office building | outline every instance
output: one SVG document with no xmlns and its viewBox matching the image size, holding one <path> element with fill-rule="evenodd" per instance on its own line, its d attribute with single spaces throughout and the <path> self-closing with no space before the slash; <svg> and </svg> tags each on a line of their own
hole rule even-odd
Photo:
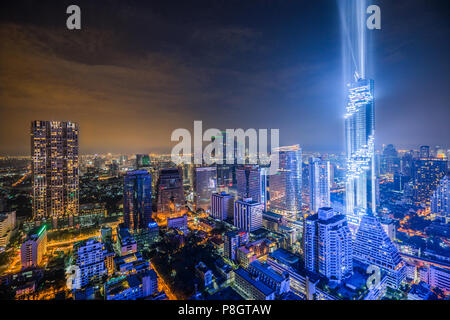
<svg viewBox="0 0 450 320">
<path fill-rule="evenodd" d="M 79 208 L 78 135 L 78 124 L 71 122 L 49 121 L 33 121 L 31 125 L 31 147 L 32 169 L 32 204 L 33 216 L 35 219 L 52 218 L 55 225 L 58 218 L 65 217 L 72 217 L 77 215 Z"/>
<path fill-rule="evenodd" d="M 442 178 L 437 187 L 433 193 L 431 197 L 431 213 L 438 219 L 446 223 L 446 224 L 450 223 L 450 181 L 449 176 L 444 176 L 446 177 Z"/>
<path fill-rule="evenodd" d="M 300 216 L 302 205 L 302 151 L 298 144 L 293 146 L 276 148 L 273 152 L 278 152 L 279 160 L 279 167 L 276 174 L 269 176 L 270 192 L 270 211 L 282 214 L 287 217 L 295 220 Z"/>
<path fill-rule="evenodd" d="M 211 196 L 211 216 L 217 219 L 221 220 L 225 220 L 233 217 L 234 207 L 234 197 L 224 192 L 220 193 L 213 193 Z"/>
<path fill-rule="evenodd" d="M 414 181 L 413 192 L 413 201 L 415 205 L 420 206 L 430 207 L 430 200 L 433 193 L 435 191 L 441 180 L 447 173 L 447 160 L 443 159 L 425 158 L 415 159 L 413 164 L 413 177 Z"/>
<path fill-rule="evenodd" d="M 325 207 L 330 207 L 331 203 L 330 198 L 330 189 L 331 185 L 330 176 L 331 169 L 330 168 L 330 162 L 319 159 L 312 159 L 310 166 L 310 209 L 316 213 L 320 208 Z"/>
<path fill-rule="evenodd" d="M 22 243 L 21 248 L 21 258 L 22 268 L 36 267 L 41 265 L 44 255 L 46 251 L 47 243 L 47 226 L 43 225 L 32 230 L 27 234 L 26 240 Z"/>
<path fill-rule="evenodd" d="M 290 292 L 289 272 L 285 272 L 280 275 L 272 269 L 270 265 L 266 263 L 262 263 L 257 260 L 249 264 L 247 271 L 254 277 L 275 291 L 275 295 L 278 297 L 285 293 Z"/>
<path fill-rule="evenodd" d="M 211 195 L 216 192 L 217 184 L 217 172 L 216 167 L 195 167 L 194 170 L 194 184 L 193 182 L 194 190 L 194 206 L 195 210 L 203 209 L 205 212 L 209 212 L 211 208 Z"/>
<path fill-rule="evenodd" d="M 244 231 L 248 232 L 252 232 L 262 227 L 262 220 L 263 204 L 254 201 L 250 199 L 245 199 L 236 201 L 234 205 L 234 225 L 238 228 Z"/>
<path fill-rule="evenodd" d="M 151 176 L 146 170 L 137 170 L 135 171 L 129 171 L 124 178 L 124 223 L 126 228 L 133 232 L 137 231 L 137 230 L 146 228 L 152 217 L 152 187 Z"/>
<path fill-rule="evenodd" d="M 263 190 L 261 188 L 261 172 L 259 167 L 255 165 L 246 165 L 236 169 L 237 189 L 237 194 L 239 199 L 243 199 L 250 198 L 256 202 L 261 202 L 261 198 Z"/>
<path fill-rule="evenodd" d="M 183 178 L 181 170 L 174 168 L 168 169 L 161 169 L 159 175 L 158 182 L 156 187 L 157 197 L 157 209 L 158 213 L 163 213 L 168 214 L 181 212 L 185 207 L 185 202 L 183 186 Z"/>
<path fill-rule="evenodd" d="M 330 280 L 339 282 L 351 276 L 353 272 L 352 247 L 352 236 L 346 220 L 345 215 L 339 215 L 331 208 L 330 207 L 319 208 L 318 213 L 308 217 L 305 222 L 305 246 L 304 250 L 305 256 L 305 266 L 307 270 L 321 274 Z"/>
<path fill-rule="evenodd" d="M 246 298 L 246 300 L 275 300 L 275 290 L 271 288 L 255 277 L 254 277 L 246 270 L 240 267 L 234 271 L 235 275 L 234 283 L 234 287 L 240 295 Z"/>
</svg>

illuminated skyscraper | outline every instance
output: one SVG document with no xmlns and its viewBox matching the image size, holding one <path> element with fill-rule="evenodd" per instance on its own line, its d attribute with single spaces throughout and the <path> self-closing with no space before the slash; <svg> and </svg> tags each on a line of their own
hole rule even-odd
<svg viewBox="0 0 450 320">
<path fill-rule="evenodd" d="M 449 176 L 445 176 L 440 182 L 433 194 L 431 198 L 431 213 L 435 215 L 439 219 L 446 223 L 450 223 L 450 181 Z"/>
<path fill-rule="evenodd" d="M 353 272 L 352 249 L 352 238 L 350 230 L 347 224 L 345 215 L 338 215 L 332 208 L 326 207 L 318 208 L 318 213 L 308 217 L 305 222 L 305 267 L 310 271 L 317 272 L 325 276 L 330 280 L 341 281 L 351 276 Z"/>
<path fill-rule="evenodd" d="M 248 232 L 252 232 L 262 227 L 262 220 L 263 204 L 259 203 L 248 198 L 248 199 L 239 200 L 234 203 L 234 225 L 238 228 L 244 231 Z"/>
<path fill-rule="evenodd" d="M 441 180 L 447 173 L 447 159 L 421 158 L 419 159 L 415 159 L 413 163 L 413 176 L 414 180 L 413 191 L 413 199 L 415 204 L 420 206 L 430 207 L 430 199 L 433 193 L 436 189 L 438 185 Z"/>
<path fill-rule="evenodd" d="M 230 217 L 233 217 L 234 207 L 234 197 L 224 192 L 221 193 L 213 193 L 211 196 L 211 216 L 217 219 L 221 220 L 225 220 Z"/>
<path fill-rule="evenodd" d="M 261 202 L 262 194 L 263 190 L 261 188 L 261 172 L 259 167 L 255 165 L 249 165 L 238 168 L 236 171 L 237 187 L 237 194 L 239 199 L 251 198 L 254 202 Z"/>
<path fill-rule="evenodd" d="M 295 146 L 281 147 L 274 150 L 274 151 L 279 153 L 279 168 L 276 174 L 269 177 L 270 193 L 270 210 L 276 213 L 279 213 L 291 218 L 296 219 L 301 212 L 302 202 L 302 155 L 300 145 L 293 145 Z"/>
<path fill-rule="evenodd" d="M 374 84 L 373 80 L 359 79 L 348 85 L 348 100 L 345 118 L 345 128 L 347 163 L 346 196 L 346 212 L 348 221 L 351 229 L 355 232 L 360 222 L 362 214 L 376 212 L 376 202 L 374 144 L 375 123 L 374 106 Z"/>
<path fill-rule="evenodd" d="M 31 124 L 31 146 L 32 168 L 32 207 L 34 219 L 51 218 L 56 222 L 56 218 L 67 217 L 72 217 L 78 214 L 79 206 L 79 189 L 78 136 L 78 124 L 71 122 L 49 121 L 33 121 Z"/>
<path fill-rule="evenodd" d="M 310 202 L 311 200 L 310 208 L 316 213 L 320 207 L 330 207 L 330 184 L 331 186 L 330 175 L 331 172 L 330 167 L 330 162 L 318 159 L 313 159 L 310 166 Z"/>
<path fill-rule="evenodd" d="M 172 168 L 168 169 L 161 169 L 159 176 L 157 186 L 156 188 L 157 192 L 157 211 L 160 213 L 174 213 L 182 211 L 185 207 L 185 203 L 183 185 L 183 180 L 181 170 L 176 168 Z"/>
<path fill-rule="evenodd" d="M 151 175 L 145 170 L 128 171 L 124 179 L 124 222 L 126 227 L 131 231 L 135 231 L 139 229 L 144 229 L 150 221 L 152 214 L 152 188 Z"/>
<path fill-rule="evenodd" d="M 216 192 L 217 180 L 217 171 L 216 167 L 195 167 L 194 170 L 194 198 L 195 210 L 202 209 L 206 212 L 209 212 L 211 208 L 211 195 Z"/>
</svg>

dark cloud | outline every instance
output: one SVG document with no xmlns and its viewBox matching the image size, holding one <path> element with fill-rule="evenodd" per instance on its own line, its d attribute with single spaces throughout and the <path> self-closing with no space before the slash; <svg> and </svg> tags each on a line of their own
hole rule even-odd
<svg viewBox="0 0 450 320">
<path fill-rule="evenodd" d="M 298 143 L 309 149 L 343 151 L 343 122 L 344 98 L 341 70 L 339 23 L 334 1 L 261 1 L 257 3 L 237 1 L 77 1 L 82 9 L 82 31 L 70 31 L 65 28 L 65 9 L 72 1 L 32 0 L 3 3 L 0 12 L 0 153 L 29 153 L 29 121 L 36 119 L 72 120 L 80 123 L 81 152 L 144 152 L 169 150 L 171 131 L 180 127 L 191 128 L 194 120 L 204 120 L 204 127 L 231 128 L 280 128 L 282 144 Z M 401 145 L 428 144 L 446 144 L 450 135 L 448 122 L 448 40 L 448 22 L 437 6 L 424 1 L 404 1 L 394 2 L 379 1 L 382 8 L 383 30 L 373 35 L 372 70 L 376 85 L 377 142 Z"/>
</svg>

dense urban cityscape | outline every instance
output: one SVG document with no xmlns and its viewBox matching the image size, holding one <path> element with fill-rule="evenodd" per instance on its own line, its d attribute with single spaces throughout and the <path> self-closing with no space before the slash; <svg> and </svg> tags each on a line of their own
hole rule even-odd
<svg viewBox="0 0 450 320">
<path fill-rule="evenodd" d="M 347 79 L 344 103 L 341 107 L 345 151 L 326 152 L 304 147 L 301 137 L 296 144 L 272 146 L 270 154 L 278 159 L 276 172 L 269 171 L 273 162 L 262 161 L 243 140 L 223 128 L 212 138 L 214 163 L 185 161 L 176 162 L 173 153 L 84 153 L 83 122 L 76 119 L 23 118 L 29 128 L 24 134 L 29 135 L 29 155 L 4 155 L 0 157 L 0 300 L 373 300 L 450 300 L 450 206 L 449 145 L 418 144 L 410 149 L 393 143 L 378 146 L 375 136 L 377 84 L 371 77 L 365 52 L 367 45 L 366 25 L 354 21 L 361 18 L 357 7 L 356 16 L 345 19 L 353 59 Z M 245 132 L 251 145 L 251 135 L 253 128 Z M 218 158 L 227 154 L 227 163 Z"/>
</svg>

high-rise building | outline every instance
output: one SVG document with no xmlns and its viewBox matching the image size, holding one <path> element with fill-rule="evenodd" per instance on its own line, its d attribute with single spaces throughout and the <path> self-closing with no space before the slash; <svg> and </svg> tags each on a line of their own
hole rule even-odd
<svg viewBox="0 0 450 320">
<path fill-rule="evenodd" d="M 183 180 L 181 170 L 176 168 L 172 168 L 168 169 L 161 169 L 159 175 L 157 186 L 157 211 L 160 213 L 174 213 L 181 212 L 185 207 L 184 193 L 183 186 Z"/>
<path fill-rule="evenodd" d="M 430 199 L 433 193 L 436 189 L 438 185 L 441 180 L 447 173 L 447 159 L 420 158 L 422 159 L 414 159 L 413 174 L 414 181 L 413 190 L 413 199 L 415 204 L 430 207 Z"/>
<path fill-rule="evenodd" d="M 234 197 L 224 192 L 220 193 L 213 193 L 211 196 L 211 216 L 215 218 L 221 220 L 225 220 L 229 217 L 233 217 L 234 207 Z"/>
<path fill-rule="evenodd" d="M 44 255 L 46 251 L 47 241 L 47 226 L 43 225 L 35 228 L 28 233 L 26 240 L 22 243 L 21 248 L 21 262 L 23 268 L 36 267 L 40 265 L 42 261 Z"/>
<path fill-rule="evenodd" d="M 151 176 L 146 170 L 137 170 L 135 171 L 129 171 L 124 178 L 124 221 L 126 228 L 133 232 L 139 229 L 144 229 L 151 220 L 152 212 L 152 185 Z"/>
<path fill-rule="evenodd" d="M 429 159 L 430 157 L 430 146 L 420 146 L 420 151 L 419 155 L 420 159 Z"/>
<path fill-rule="evenodd" d="M 211 195 L 216 192 L 217 182 L 217 172 L 216 167 L 195 167 L 194 170 L 194 200 L 195 210 L 202 209 L 206 212 L 209 212 L 211 208 Z"/>
<path fill-rule="evenodd" d="M 314 212 L 317 212 L 319 208 L 326 207 L 330 207 L 331 203 L 330 198 L 330 184 L 331 186 L 330 177 L 330 162 L 318 159 L 313 159 L 310 166 L 310 207 Z"/>
<path fill-rule="evenodd" d="M 346 209 L 347 219 L 352 232 L 356 232 L 362 216 L 366 213 L 376 212 L 376 201 L 374 147 L 374 134 L 375 126 L 374 103 L 374 84 L 373 80 L 365 79 L 360 79 L 348 85 L 348 98 L 345 119 L 345 130 L 347 162 L 346 193 Z"/>
<path fill-rule="evenodd" d="M 9 242 L 10 237 L 14 228 L 15 228 L 16 224 L 16 211 L 14 211 L 10 212 L 0 213 L 0 248 L 4 248 Z"/>
<path fill-rule="evenodd" d="M 91 238 L 86 240 L 80 241 L 73 245 L 74 265 L 76 265 L 79 270 L 75 274 L 73 278 L 72 289 L 79 289 L 86 286 L 91 282 L 95 282 L 101 280 L 102 277 L 107 274 L 107 269 L 105 263 L 105 259 L 104 255 L 106 252 L 101 242 L 96 240 L 96 238 Z"/>
<path fill-rule="evenodd" d="M 398 157 L 398 153 L 394 146 L 391 143 L 384 148 L 383 153 L 381 160 L 381 168 L 380 173 L 383 174 L 395 174 L 400 172 L 400 158 Z"/>
<path fill-rule="evenodd" d="M 237 189 L 237 194 L 239 199 L 251 198 L 254 202 L 261 202 L 261 195 L 264 190 L 261 190 L 261 172 L 259 167 L 255 165 L 246 165 L 236 169 Z"/>
<path fill-rule="evenodd" d="M 367 214 L 362 217 L 354 242 L 353 251 L 353 259 L 366 265 L 373 265 L 377 266 L 383 271 L 387 272 L 387 285 L 395 289 L 399 288 L 400 284 L 406 278 L 406 266 L 397 249 L 384 230 L 378 218 L 371 214 Z"/>
<path fill-rule="evenodd" d="M 323 207 L 318 209 L 318 213 L 308 217 L 305 222 L 305 266 L 307 270 L 319 273 L 331 280 L 339 282 L 351 276 L 353 272 L 352 247 L 352 236 L 346 220 L 345 215 L 337 215 L 333 209 L 328 207 Z"/>
<path fill-rule="evenodd" d="M 442 178 L 431 198 L 431 213 L 435 215 L 437 218 L 446 223 L 450 223 L 450 181 L 449 176 L 444 176 L 446 177 Z"/>
<path fill-rule="evenodd" d="M 234 225 L 240 229 L 248 232 L 252 232 L 262 227 L 262 220 L 263 204 L 252 200 L 250 198 L 246 199 L 235 201 L 234 208 Z"/>
<path fill-rule="evenodd" d="M 279 213 L 291 218 L 296 219 L 301 212 L 302 204 L 302 151 L 298 144 L 293 146 L 281 147 L 274 150 L 274 152 L 278 152 L 279 160 L 279 166 L 276 174 L 269 176 L 270 192 L 270 210 L 276 213 Z"/>
<path fill-rule="evenodd" d="M 31 124 L 31 146 L 32 168 L 32 202 L 33 216 L 35 219 L 48 218 L 53 218 L 54 222 L 59 218 L 64 217 L 72 217 L 78 214 L 79 206 L 79 184 L 78 141 L 78 124 L 71 122 L 49 121 L 33 121 Z"/>
<path fill-rule="evenodd" d="M 239 247 L 244 245 L 248 243 L 249 239 L 249 235 L 247 232 L 243 231 L 238 232 L 234 231 L 231 231 L 224 234 L 224 256 L 228 259 L 234 261 L 236 260 L 236 249 Z"/>
</svg>

